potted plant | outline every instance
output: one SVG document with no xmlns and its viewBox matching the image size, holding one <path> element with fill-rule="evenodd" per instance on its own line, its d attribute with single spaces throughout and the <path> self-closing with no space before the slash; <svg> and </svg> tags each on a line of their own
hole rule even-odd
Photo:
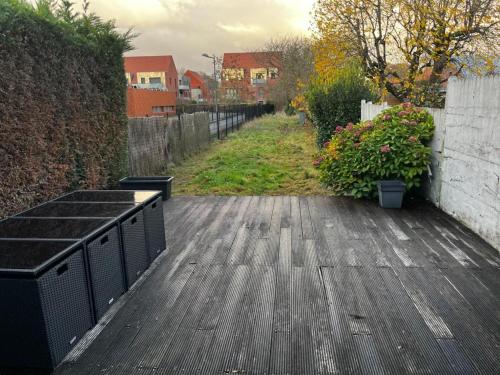
<svg viewBox="0 0 500 375">
<path fill-rule="evenodd" d="M 380 206 L 383 208 L 401 208 L 406 185 L 402 181 L 398 180 L 383 180 L 377 182 L 379 201 Z"/>
<path fill-rule="evenodd" d="M 366 121 L 355 124 L 350 123 L 345 126 L 338 126 L 329 141 L 325 142 L 314 164 L 320 171 L 321 181 L 339 195 L 352 196 L 356 198 L 374 198 L 378 196 L 382 207 L 400 206 L 404 192 L 414 188 L 420 186 L 422 174 L 426 172 L 431 159 L 431 149 L 426 145 L 432 138 L 434 130 L 433 117 L 425 109 L 416 108 L 408 102 L 388 109 L 370 121 Z"/>
</svg>

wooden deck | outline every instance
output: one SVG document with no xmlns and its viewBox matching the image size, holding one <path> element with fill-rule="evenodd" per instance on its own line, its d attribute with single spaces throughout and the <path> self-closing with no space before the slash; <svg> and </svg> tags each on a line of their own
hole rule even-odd
<svg viewBox="0 0 500 375">
<path fill-rule="evenodd" d="M 56 370 L 56 374 L 72 375 L 119 374 L 346 374 L 473 373 L 500 374 L 500 256 L 496 251 L 457 222 L 430 206 L 403 210 L 381 210 L 374 203 L 327 197 L 218 197 L 196 198 L 174 198 L 165 205 L 168 251 L 157 263 L 155 269 L 131 295 L 109 323 L 81 355 L 73 357 Z"/>
</svg>

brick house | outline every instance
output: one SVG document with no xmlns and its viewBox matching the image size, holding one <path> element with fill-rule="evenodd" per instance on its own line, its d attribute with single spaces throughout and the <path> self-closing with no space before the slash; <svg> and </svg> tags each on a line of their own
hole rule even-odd
<svg viewBox="0 0 500 375">
<path fill-rule="evenodd" d="M 129 117 L 162 116 L 169 114 L 174 114 L 176 110 L 176 102 L 178 95 L 178 75 L 174 60 L 172 56 L 165 55 L 163 56 L 141 56 L 125 57 L 124 62 L 126 77 L 128 86 L 127 95 L 128 108 L 127 111 Z"/>
<path fill-rule="evenodd" d="M 223 99 L 227 101 L 257 102 L 264 103 L 269 100 L 269 91 L 277 82 L 281 68 L 281 57 L 279 53 L 271 52 L 251 52 L 249 53 L 225 53 L 223 58 L 221 87 Z"/>
<path fill-rule="evenodd" d="M 127 89 L 127 113 L 128 117 L 146 117 L 159 116 L 176 115 L 176 101 L 177 97 L 175 92 L 155 90 L 136 88 L 130 85 Z"/>
<path fill-rule="evenodd" d="M 210 91 L 208 86 L 205 80 L 199 73 L 189 70 L 187 70 L 184 75 L 184 76 L 189 78 L 190 82 L 190 87 L 191 99 L 200 102 L 209 102 L 211 99 Z"/>
<path fill-rule="evenodd" d="M 125 57 L 124 59 L 126 76 L 128 84 L 136 85 L 140 88 L 144 88 L 163 89 L 167 91 L 174 92 L 178 92 L 178 74 L 173 57 L 168 55 L 162 56 L 141 56 Z"/>
</svg>

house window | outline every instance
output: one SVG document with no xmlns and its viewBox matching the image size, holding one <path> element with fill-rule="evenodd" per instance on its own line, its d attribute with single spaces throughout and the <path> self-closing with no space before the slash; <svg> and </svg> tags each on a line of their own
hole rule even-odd
<svg viewBox="0 0 500 375">
<path fill-rule="evenodd" d="M 255 78 L 255 79 L 259 80 L 263 80 L 264 78 L 264 74 L 262 73 L 256 73 Z"/>
<path fill-rule="evenodd" d="M 143 77 L 141 77 L 141 84 L 145 84 L 146 82 L 145 78 Z"/>
<path fill-rule="evenodd" d="M 276 79 L 277 77 L 277 73 L 274 71 L 273 70 L 270 74 L 270 78 L 272 79 Z"/>
<path fill-rule="evenodd" d="M 149 79 L 149 83 L 152 84 L 161 84 L 161 77 L 150 77 Z"/>
<path fill-rule="evenodd" d="M 152 112 L 155 113 L 161 113 L 172 112 L 174 111 L 174 107 L 172 106 L 153 106 L 152 108 Z"/>
<path fill-rule="evenodd" d="M 237 96 L 237 90 L 235 89 L 226 89 L 226 96 L 230 98 L 236 98 Z"/>
</svg>

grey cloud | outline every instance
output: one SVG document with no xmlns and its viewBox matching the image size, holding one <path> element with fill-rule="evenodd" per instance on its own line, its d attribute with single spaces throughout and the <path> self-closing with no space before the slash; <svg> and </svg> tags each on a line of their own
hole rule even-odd
<svg viewBox="0 0 500 375">
<path fill-rule="evenodd" d="M 210 72 L 210 61 L 200 56 L 205 52 L 221 55 L 225 52 L 235 52 L 260 48 L 270 39 L 282 35 L 296 34 L 302 32 L 291 26 L 293 20 L 299 17 L 307 18 L 308 14 L 303 14 L 304 2 L 312 3 L 312 0 L 291 0 L 287 2 L 282 0 L 181 0 L 133 1 L 129 0 L 92 0 L 91 5 L 93 10 L 105 19 L 115 19 L 119 27 L 125 29 L 131 26 L 141 35 L 133 42 L 136 49 L 128 54 L 133 55 L 173 54 L 178 69 L 182 67 Z M 147 5 L 151 8 L 141 10 L 141 6 Z"/>
</svg>

